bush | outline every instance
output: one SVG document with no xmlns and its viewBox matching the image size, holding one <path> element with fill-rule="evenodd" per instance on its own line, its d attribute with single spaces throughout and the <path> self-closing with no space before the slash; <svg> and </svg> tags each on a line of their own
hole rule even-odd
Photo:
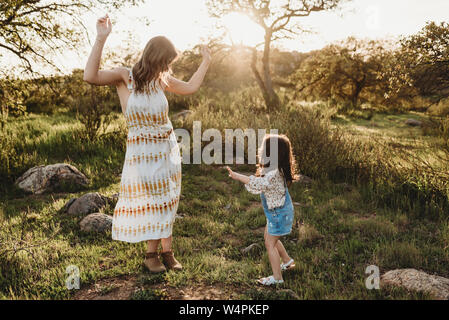
<svg viewBox="0 0 449 320">
<path fill-rule="evenodd" d="M 114 114 L 112 111 L 116 109 L 114 101 L 110 100 L 111 91 L 109 87 L 104 87 L 90 86 L 90 87 L 85 95 L 78 96 L 75 100 L 73 106 L 77 113 L 77 119 L 83 124 L 85 133 L 87 137 L 91 142 L 98 138 L 102 134 L 104 134 L 111 123 L 114 119 Z"/>
</svg>

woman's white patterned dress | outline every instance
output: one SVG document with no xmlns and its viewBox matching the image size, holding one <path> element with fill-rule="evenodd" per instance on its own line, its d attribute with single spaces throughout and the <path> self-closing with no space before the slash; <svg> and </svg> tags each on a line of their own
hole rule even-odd
<svg viewBox="0 0 449 320">
<path fill-rule="evenodd" d="M 179 147 L 171 122 L 168 117 L 168 102 L 163 90 L 159 86 L 149 95 L 134 92 L 134 82 L 130 68 L 128 86 L 131 92 L 125 112 L 125 116 L 128 128 L 127 145 L 125 159 L 121 179 L 119 198 L 114 211 L 112 229 L 112 239 L 133 243 L 147 240 L 167 238 L 172 234 L 172 229 L 179 201 L 181 186 L 181 159 Z"/>
</svg>

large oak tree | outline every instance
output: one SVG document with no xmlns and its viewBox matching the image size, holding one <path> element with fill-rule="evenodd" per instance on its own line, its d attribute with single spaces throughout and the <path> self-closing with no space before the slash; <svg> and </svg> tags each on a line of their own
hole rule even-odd
<svg viewBox="0 0 449 320">
<path fill-rule="evenodd" d="M 251 67 L 257 83 L 261 90 L 268 109 L 271 110 L 276 109 L 280 104 L 280 100 L 273 87 L 273 83 L 270 70 L 270 52 L 272 42 L 279 39 L 296 37 L 304 30 L 300 23 L 300 18 L 306 17 L 316 12 L 335 9 L 341 3 L 348 0 L 240 0 L 208 0 L 207 4 L 211 15 L 215 17 L 222 17 L 232 12 L 239 12 L 245 14 L 264 29 L 265 34 L 264 36 L 262 62 L 262 72 L 257 67 L 257 53 L 256 48 L 253 48 L 253 56 Z"/>
</svg>

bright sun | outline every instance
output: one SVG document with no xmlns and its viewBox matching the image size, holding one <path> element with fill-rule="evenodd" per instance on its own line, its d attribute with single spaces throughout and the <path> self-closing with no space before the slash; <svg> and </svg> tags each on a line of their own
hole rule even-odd
<svg viewBox="0 0 449 320">
<path fill-rule="evenodd" d="M 224 25 L 227 31 L 227 35 L 231 43 L 236 44 L 240 44 L 252 46 L 256 45 L 263 42 L 264 37 L 264 33 L 263 28 L 258 25 L 245 15 L 238 13 L 231 13 L 223 17 Z"/>
</svg>

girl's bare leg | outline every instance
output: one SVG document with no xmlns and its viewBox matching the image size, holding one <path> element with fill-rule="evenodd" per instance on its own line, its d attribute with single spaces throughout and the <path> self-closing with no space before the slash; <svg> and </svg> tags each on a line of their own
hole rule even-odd
<svg viewBox="0 0 449 320">
<path fill-rule="evenodd" d="M 278 236 L 274 236 L 267 234 L 267 236 L 265 240 L 265 244 L 268 254 L 269 259 L 272 269 L 274 278 L 277 280 L 282 280 L 281 268 L 279 263 L 280 259 L 279 253 L 276 247 L 276 243 L 279 239 L 279 237 Z"/>
<path fill-rule="evenodd" d="M 279 239 L 274 247 L 278 250 L 278 253 L 283 263 L 286 263 L 290 261 L 291 259 L 287 252 L 286 251 L 281 241 Z M 264 237 L 266 240 L 266 238 L 268 234 L 267 226 L 265 228 Z"/>
<path fill-rule="evenodd" d="M 278 240 L 276 244 L 276 249 L 277 249 L 283 263 L 286 263 L 290 261 L 291 259 L 287 252 L 286 251 L 281 241 L 282 240 Z"/>
</svg>

